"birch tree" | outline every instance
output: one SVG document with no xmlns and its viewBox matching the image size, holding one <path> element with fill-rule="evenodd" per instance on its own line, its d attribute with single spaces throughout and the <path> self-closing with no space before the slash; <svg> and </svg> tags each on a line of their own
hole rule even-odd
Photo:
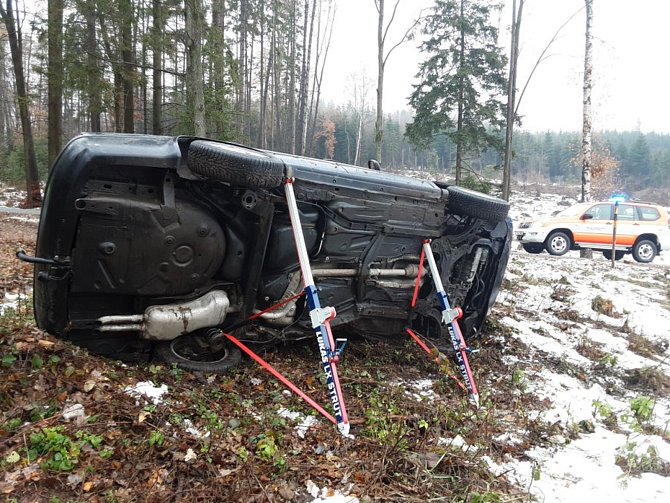
<svg viewBox="0 0 670 503">
<path fill-rule="evenodd" d="M 584 69 L 583 94 L 583 123 L 582 146 L 582 187 L 581 198 L 582 202 L 587 202 L 591 200 L 591 179 L 592 145 L 592 118 L 591 101 L 593 64 L 592 57 L 592 31 L 593 13 L 592 6 L 593 0 L 585 0 L 586 14 L 585 48 Z"/>
</svg>

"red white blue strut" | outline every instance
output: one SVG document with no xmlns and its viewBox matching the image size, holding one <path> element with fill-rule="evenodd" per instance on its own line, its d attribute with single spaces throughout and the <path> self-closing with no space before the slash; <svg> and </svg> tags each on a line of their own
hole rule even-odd
<svg viewBox="0 0 670 503">
<path fill-rule="evenodd" d="M 344 435 L 348 435 L 350 427 L 342 392 L 337 372 L 337 363 L 344 347 L 337 348 L 331 331 L 330 322 L 336 315 L 335 308 L 321 306 L 312 273 L 301 225 L 297 203 L 293 189 L 293 178 L 288 178 L 284 181 L 285 193 L 299 261 L 312 327 L 316 335 L 321 357 L 321 362 L 326 378 L 327 386 L 339 432 Z"/>
<path fill-rule="evenodd" d="M 425 240 L 423 244 L 423 251 L 428 262 L 442 312 L 442 322 L 447 326 L 452 344 L 455 351 L 457 361 L 463 380 L 472 400 L 476 407 L 479 407 L 479 396 L 477 388 L 469 363 L 467 354 L 469 350 L 463 336 L 458 323 L 458 319 L 462 317 L 462 310 L 459 308 L 451 308 L 433 254 L 430 240 Z"/>
</svg>

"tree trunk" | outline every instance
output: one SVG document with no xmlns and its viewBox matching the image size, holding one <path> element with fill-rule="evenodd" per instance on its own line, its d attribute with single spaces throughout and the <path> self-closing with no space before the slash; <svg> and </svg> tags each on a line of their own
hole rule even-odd
<svg viewBox="0 0 670 503">
<path fill-rule="evenodd" d="M 360 156 L 361 149 L 362 131 L 362 125 L 363 121 L 362 110 L 358 117 L 357 132 L 355 149 L 354 165 L 358 165 Z"/>
<path fill-rule="evenodd" d="M 267 81 L 265 77 L 266 73 L 265 64 L 265 5 L 260 5 L 260 28 L 259 32 L 260 38 L 259 75 L 260 92 L 259 107 L 259 116 L 258 129 L 256 141 L 256 145 L 261 148 L 264 148 L 265 140 L 265 118 L 267 91 Z"/>
<path fill-rule="evenodd" d="M 226 48 L 224 35 L 225 29 L 225 25 L 226 5 L 224 0 L 214 0 L 212 3 L 212 27 L 208 41 L 211 48 L 210 54 L 212 70 L 212 78 L 214 97 L 212 103 L 215 108 L 210 115 L 210 130 L 213 130 L 217 138 L 223 139 L 228 137 L 229 133 L 225 107 L 227 98 L 226 93 L 225 73 L 226 69 Z"/>
<path fill-rule="evenodd" d="M 591 173 L 592 151 L 592 114 L 591 107 L 592 73 L 593 68 L 592 55 L 592 32 L 591 32 L 593 17 L 592 4 L 593 0 L 585 0 L 586 14 L 585 47 L 584 70 L 583 97 L 583 126 L 582 149 L 582 181 L 581 202 L 587 202 L 591 200 Z M 582 249 L 580 252 L 580 258 L 593 258 L 593 249 Z"/>
<path fill-rule="evenodd" d="M 238 66 L 237 106 L 238 118 L 238 133 L 241 137 L 246 130 L 246 122 L 247 118 L 244 115 L 246 109 L 245 100 L 247 95 L 246 90 L 247 83 L 246 80 L 247 72 L 246 68 L 247 56 L 247 45 L 248 5 L 248 0 L 240 0 L 240 7 L 239 47 Z"/>
<path fill-rule="evenodd" d="M 141 68 L 142 76 L 139 82 L 142 100 L 142 130 L 143 134 L 149 134 L 148 93 L 148 44 L 145 42 L 141 42 Z M 148 14 L 145 3 L 145 0 L 141 0 L 140 5 L 142 18 L 141 27 L 141 35 L 143 38 L 149 33 L 148 22 Z M 136 33 L 134 38 L 138 38 Z"/>
<path fill-rule="evenodd" d="M 519 0 L 519 6 L 517 11 L 517 1 L 513 0 L 512 9 L 512 17 L 508 85 L 508 96 L 506 116 L 506 132 L 503 171 L 502 198 L 509 201 L 511 194 L 511 162 L 513 154 L 512 150 L 514 121 L 515 122 L 517 66 L 519 51 L 520 28 L 521 24 L 523 8 L 525 0 Z"/>
<path fill-rule="evenodd" d="M 0 152 L 4 152 L 6 148 L 9 151 L 10 142 L 8 141 L 10 137 L 9 130 L 9 124 L 7 108 L 8 107 L 4 100 L 0 100 Z M 9 95 L 7 83 L 5 79 L 0 79 L 0 95 L 5 96 Z M 5 65 L 5 55 L 4 51 L 0 51 L 0 75 L 5 75 L 6 66 Z"/>
<path fill-rule="evenodd" d="M 382 163 L 382 153 L 383 121 L 383 98 L 384 66 L 384 36 L 383 32 L 384 16 L 384 0 L 377 0 L 378 20 L 377 40 L 378 44 L 377 65 L 378 63 L 377 96 L 376 118 L 375 127 L 375 134 L 376 160 Z"/>
<path fill-rule="evenodd" d="M 254 61 L 254 50 L 256 46 L 255 41 L 255 34 L 252 30 L 250 33 L 251 40 L 248 40 L 249 48 L 247 51 L 246 74 L 245 80 L 246 84 L 246 96 L 244 102 L 245 106 L 244 110 L 245 128 L 244 137 L 246 141 L 251 142 L 252 118 L 251 114 L 252 100 L 253 79 Z"/>
<path fill-rule="evenodd" d="M 309 5 L 309 1 L 305 0 L 304 8 L 305 10 L 304 15 L 305 17 L 303 27 L 303 57 L 301 73 L 299 104 L 296 138 L 297 136 L 297 154 L 304 155 L 306 147 L 307 121 L 307 102 L 309 98 L 309 84 L 310 80 L 312 44 L 316 9 L 316 0 L 312 0 L 311 11 Z"/>
<path fill-rule="evenodd" d="M 281 104 L 281 63 L 278 56 L 277 28 L 276 21 L 278 14 L 278 1 L 275 0 L 273 4 L 274 16 L 273 39 L 272 45 L 274 56 L 274 73 L 273 78 L 274 82 L 274 94 L 273 98 L 274 110 L 274 125 L 272 137 L 272 148 L 277 150 L 283 147 L 282 137 Z"/>
<path fill-rule="evenodd" d="M 272 75 L 274 64 L 274 32 L 271 38 L 271 44 L 269 52 L 267 67 L 264 75 L 264 79 L 262 87 L 261 100 L 260 141 L 259 146 L 262 148 L 268 148 L 268 138 L 266 121 L 268 97 L 270 84 L 270 76 Z M 272 130 L 272 115 L 271 113 L 269 123 Z"/>
<path fill-rule="evenodd" d="M 161 0 L 152 0 L 152 15 L 153 19 L 152 34 L 153 67 L 152 74 L 152 133 L 158 135 L 162 134 L 162 123 L 163 77 L 162 73 L 163 33 L 164 26 L 162 6 Z"/>
<path fill-rule="evenodd" d="M 0 2 L 0 16 L 3 20 L 6 28 L 9 41 L 16 84 L 17 97 L 19 112 L 23 135 L 24 153 L 24 164 L 26 180 L 26 198 L 25 205 L 30 208 L 39 206 L 42 200 L 39 183 L 36 158 L 33 139 L 30 115 L 28 104 L 29 98 L 27 94 L 24 72 L 23 57 L 21 34 L 17 27 L 15 13 L 12 0 L 6 0 L 6 8 Z"/>
<path fill-rule="evenodd" d="M 592 59 L 592 27 L 593 17 L 592 4 L 593 0 L 585 0 L 586 14 L 585 48 L 584 71 L 583 96 L 583 127 L 582 150 L 582 191 L 581 196 L 582 202 L 587 202 L 591 200 L 591 172 L 592 150 L 592 117 L 591 102 L 593 62 Z"/>
<path fill-rule="evenodd" d="M 62 109 L 63 81 L 63 62 L 62 47 L 63 37 L 62 33 L 63 17 L 63 0 L 49 0 L 48 5 L 48 163 L 51 167 L 61 149 L 63 132 Z"/>
<path fill-rule="evenodd" d="M 122 69 L 120 73 L 121 80 L 120 86 L 123 96 L 123 132 L 130 133 L 134 133 L 134 83 L 135 79 L 134 58 L 134 49 L 132 33 L 133 9 L 131 0 L 120 0 L 119 4 L 119 8 L 121 16 L 121 47 Z"/>
<path fill-rule="evenodd" d="M 296 71 L 295 71 L 297 51 L 296 33 L 297 29 L 296 8 L 296 0 L 291 0 L 290 28 L 290 52 L 288 66 L 288 84 L 287 88 L 288 98 L 288 102 L 289 152 L 295 155 L 296 151 L 296 113 L 295 106 L 296 98 L 295 87 Z"/>
<path fill-rule="evenodd" d="M 194 135 L 203 137 L 206 136 L 204 105 L 204 88 L 202 62 L 202 36 L 204 20 L 202 0 L 186 0 L 186 36 L 188 51 L 188 64 L 187 73 L 189 84 L 188 92 L 190 96 L 188 103 L 193 110 L 193 117 Z"/>
<path fill-rule="evenodd" d="M 98 58 L 98 47 L 96 28 L 95 0 L 88 0 L 85 7 L 86 31 L 85 47 L 88 67 L 86 71 L 87 75 L 88 111 L 91 132 L 101 132 L 101 123 L 100 116 L 102 108 L 101 99 L 101 82 Z"/>
<path fill-rule="evenodd" d="M 317 51 L 315 61 L 314 81 L 313 85 L 312 100 L 310 106 L 310 118 L 308 124 L 307 139 L 308 137 L 307 155 L 313 155 L 313 141 L 315 134 L 319 110 L 321 91 L 321 86 L 333 31 L 334 11 L 330 3 L 324 29 L 323 42 L 321 42 L 321 9 L 319 16 L 319 27 L 317 35 Z M 323 60 L 321 63 L 321 56 L 323 53 Z M 322 5 L 320 3 L 320 10 Z"/>
<path fill-rule="evenodd" d="M 464 91 L 463 76 L 459 76 L 459 90 L 457 118 L 457 130 L 456 153 L 455 180 L 455 185 L 460 185 L 462 176 L 463 146 L 464 141 L 462 136 L 463 130 L 464 99 L 465 101 Z M 460 0 L 460 18 L 461 22 L 460 39 L 460 45 L 459 66 L 462 71 L 465 64 L 464 60 L 465 58 L 465 24 L 463 20 L 464 16 L 464 0 Z"/>
<path fill-rule="evenodd" d="M 123 92 L 124 88 L 123 83 L 123 79 L 119 71 L 113 71 L 114 93 L 114 102 L 113 106 L 114 110 L 114 131 L 120 133 L 124 131 L 124 117 Z"/>
</svg>

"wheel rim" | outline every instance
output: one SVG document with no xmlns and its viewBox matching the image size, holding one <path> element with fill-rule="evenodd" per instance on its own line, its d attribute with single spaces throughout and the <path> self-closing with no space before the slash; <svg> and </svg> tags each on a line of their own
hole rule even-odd
<svg viewBox="0 0 670 503">
<path fill-rule="evenodd" d="M 172 353 L 179 359 L 192 362 L 211 363 L 223 361 L 228 357 L 229 353 L 227 347 L 222 347 L 213 349 L 210 343 L 202 335 L 193 335 L 189 334 L 176 338 L 170 342 L 170 348 Z"/>
<path fill-rule="evenodd" d="M 565 251 L 567 247 L 567 243 L 564 237 L 560 236 L 555 236 L 551 238 L 550 244 L 551 248 L 557 253 L 561 253 Z"/>
<path fill-rule="evenodd" d="M 654 250 L 652 245 L 648 243 L 642 243 L 638 248 L 638 255 L 641 259 L 645 260 L 649 260 L 653 258 L 654 254 Z"/>
</svg>

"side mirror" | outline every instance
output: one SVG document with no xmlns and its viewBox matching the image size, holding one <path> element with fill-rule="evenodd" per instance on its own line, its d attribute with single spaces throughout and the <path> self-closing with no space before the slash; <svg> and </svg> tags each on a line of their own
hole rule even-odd
<svg viewBox="0 0 670 503">
<path fill-rule="evenodd" d="M 579 218 L 582 220 L 588 220 L 593 219 L 593 215 L 589 213 L 585 213 Z"/>
<path fill-rule="evenodd" d="M 380 171 L 381 167 L 380 163 L 376 160 L 374 159 L 370 159 L 368 162 L 368 168 L 374 170 Z"/>
</svg>

